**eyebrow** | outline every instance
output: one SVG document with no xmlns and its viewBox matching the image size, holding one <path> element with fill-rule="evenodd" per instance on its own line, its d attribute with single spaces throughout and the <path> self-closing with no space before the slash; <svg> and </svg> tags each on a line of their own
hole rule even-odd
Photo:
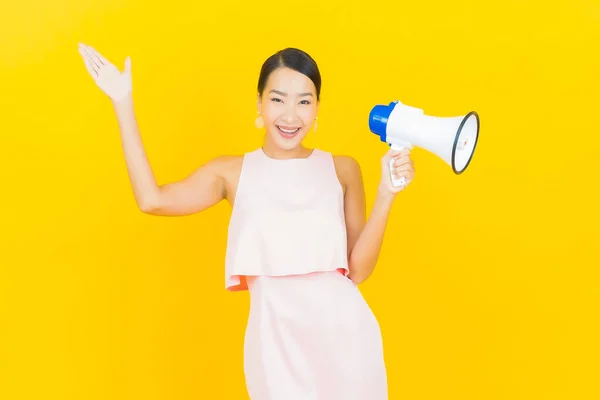
<svg viewBox="0 0 600 400">
<path fill-rule="evenodd" d="M 268 93 L 273 93 L 271 92 L 278 94 L 282 96 L 287 96 L 287 93 L 277 90 L 273 89 Z M 302 96 L 312 96 L 312 93 L 308 92 L 304 93 L 300 93 L 297 95 Z"/>
</svg>

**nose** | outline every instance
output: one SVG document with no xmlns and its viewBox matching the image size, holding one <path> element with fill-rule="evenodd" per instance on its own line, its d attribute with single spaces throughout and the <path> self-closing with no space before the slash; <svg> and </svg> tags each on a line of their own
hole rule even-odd
<svg viewBox="0 0 600 400">
<path fill-rule="evenodd" d="M 286 121 L 287 122 L 292 122 L 294 121 L 296 116 L 295 111 L 295 109 L 293 105 L 291 105 L 287 107 L 286 108 L 283 115 L 282 116 L 282 120 Z"/>
</svg>

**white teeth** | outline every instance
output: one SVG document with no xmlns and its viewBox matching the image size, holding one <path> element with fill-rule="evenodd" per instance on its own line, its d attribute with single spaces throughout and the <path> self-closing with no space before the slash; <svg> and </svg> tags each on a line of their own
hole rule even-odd
<svg viewBox="0 0 600 400">
<path fill-rule="evenodd" d="M 293 130 L 287 130 L 280 127 L 278 127 L 282 132 L 289 133 L 289 134 L 294 133 L 300 129 L 298 128 L 297 128 Z"/>
</svg>

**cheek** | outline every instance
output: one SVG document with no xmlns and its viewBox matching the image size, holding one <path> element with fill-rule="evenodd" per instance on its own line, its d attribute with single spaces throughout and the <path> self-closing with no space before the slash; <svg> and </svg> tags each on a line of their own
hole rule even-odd
<svg viewBox="0 0 600 400">
<path fill-rule="evenodd" d="M 276 107 L 267 107 L 269 108 L 263 110 L 263 117 L 265 120 L 265 122 L 273 122 L 278 119 L 281 113 L 277 109 Z"/>
<path fill-rule="evenodd" d="M 305 125 L 309 125 L 312 124 L 315 118 L 316 114 L 316 110 L 312 108 L 305 108 L 298 110 L 298 115 Z"/>
</svg>

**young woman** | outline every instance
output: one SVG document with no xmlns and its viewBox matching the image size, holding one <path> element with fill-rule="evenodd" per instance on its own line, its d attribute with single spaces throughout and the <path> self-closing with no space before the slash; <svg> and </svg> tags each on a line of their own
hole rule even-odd
<svg viewBox="0 0 600 400">
<path fill-rule="evenodd" d="M 144 213 L 162 216 L 181 216 L 200 212 L 226 198 L 232 206 L 225 266 L 225 287 L 230 291 L 249 290 L 251 305 L 245 336 L 244 368 L 249 396 L 253 400 L 383 400 L 388 398 L 387 383 L 381 332 L 377 320 L 357 287 L 372 274 L 379 255 L 389 212 L 396 196 L 402 189 L 391 185 L 389 160 L 395 158 L 394 174 L 413 181 L 414 167 L 409 153 L 388 151 L 381 160 L 382 174 L 375 203 L 369 218 L 365 219 L 365 198 L 361 170 L 354 158 L 302 146 L 303 139 L 316 125 L 322 80 L 317 65 L 307 53 L 295 48 L 283 49 L 267 59 L 261 69 L 258 83 L 256 127 L 266 132 L 263 146 L 239 156 L 219 156 L 207 162 L 181 181 L 157 185 L 141 142 L 133 108 L 130 58 L 126 59 L 123 73 L 91 47 L 80 44 L 79 49 L 89 73 L 99 87 L 112 100 L 118 121 L 127 168 L 137 204 Z"/>
</svg>

